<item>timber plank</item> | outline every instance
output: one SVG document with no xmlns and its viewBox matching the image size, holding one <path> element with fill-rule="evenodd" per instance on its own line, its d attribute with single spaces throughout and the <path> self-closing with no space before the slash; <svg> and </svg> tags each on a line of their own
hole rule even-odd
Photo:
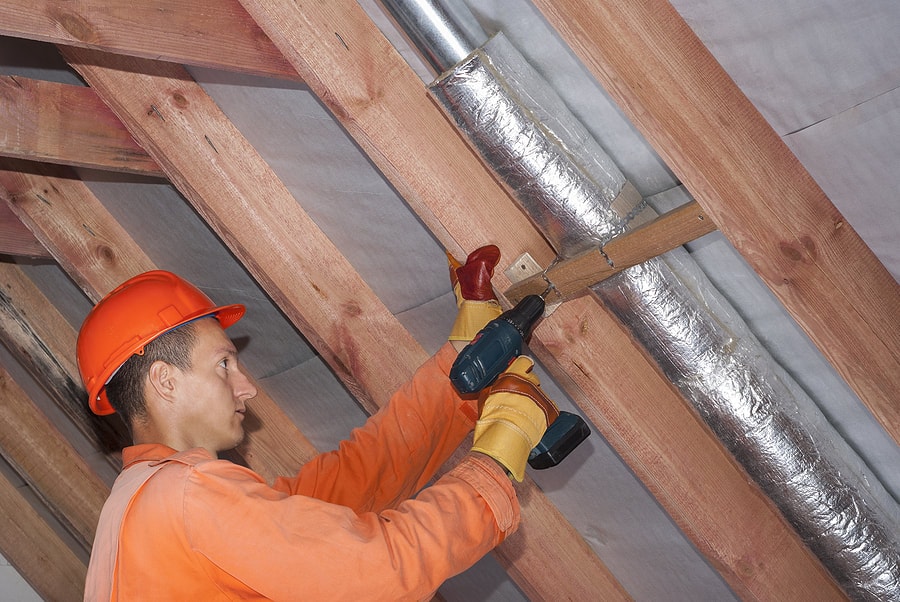
<svg viewBox="0 0 900 602">
<path fill-rule="evenodd" d="M 59 176 L 59 166 L 31 166 L 32 172 L 2 170 L 11 167 L 0 160 L 0 194 L 11 198 L 17 211 L 52 249 L 59 262 L 90 299 L 96 301 L 128 277 L 157 267 L 80 180 Z M 249 431 L 238 452 L 247 465 L 269 480 L 283 474 L 291 474 L 317 452 L 313 446 L 262 388 L 256 383 L 258 395 L 248 408 L 249 416 L 259 427 Z M 48 347 L 55 358 L 75 358 L 75 335 L 73 330 L 66 344 Z M 74 371 L 66 375 L 74 382 L 80 382 L 80 376 Z M 42 171 L 48 175 L 38 175 Z"/>
<path fill-rule="evenodd" d="M 69 527 L 86 552 L 90 550 L 102 506 L 109 493 L 109 488 L 11 377 L 0 365 L 0 386 L 4 401 L 0 406 L 0 449 L 4 458 L 44 501 L 61 522 Z"/>
<path fill-rule="evenodd" d="M 88 87 L 0 75 L 0 155 L 17 158 L 157 176 L 163 175 L 155 162 L 137 145 L 120 122 Z"/>
<path fill-rule="evenodd" d="M 9 208 L 5 203 L 0 203 L 0 255 L 38 259 L 50 259 L 51 255 L 47 250 L 35 237 L 31 232 Z"/>
<path fill-rule="evenodd" d="M 43 599 L 78 602 L 84 598 L 84 581 L 87 576 L 87 567 L 50 527 L 5 476 L 0 473 L 0 521 L 5 526 L 0 531 L 0 548 L 7 559 Z"/>
<path fill-rule="evenodd" d="M 688 405 L 609 313 L 588 297 L 563 304 L 534 335 L 541 359 L 652 491 L 656 492 L 662 505 L 735 590 L 747 598 L 778 599 L 790 592 L 803 596 L 841 597 L 831 578 L 708 430 L 698 425 Z M 326 8 L 307 4 L 301 10 L 255 0 L 244 0 L 244 6 L 440 241 L 451 251 L 470 250 L 488 242 L 497 244 L 508 259 L 527 251 L 543 266 L 554 257 L 549 246 L 468 149 L 428 97 L 422 83 L 353 2 L 333 2 Z M 553 588 L 567 578 L 540 568 L 542 559 L 553 556 L 548 550 L 534 566 L 532 586 L 543 589 L 546 600 L 565 596 Z M 577 355 L 563 355 L 569 330 L 585 343 Z M 630 359 L 623 373 L 606 367 L 610 356 Z M 733 515 L 753 517 L 747 524 L 721 520 L 723 507 Z M 671 417 L 694 428 L 677 431 L 670 426 Z M 654 412 L 660 402 L 672 408 L 670 417 Z M 640 410 L 642 421 L 630 422 L 631 408 Z M 494 282 L 499 289 L 510 284 L 501 273 Z M 636 395 L 634 383 L 647 383 L 638 389 L 647 395 Z M 507 557 L 508 568 L 518 560 Z M 590 370 L 591 378 L 585 378 L 582 370 Z"/>
<path fill-rule="evenodd" d="M 53 401 L 93 447 L 104 453 L 111 466 L 118 471 L 121 467 L 120 449 L 129 443 L 129 438 L 125 426 L 115 417 L 96 417 L 87 408 L 86 399 L 74 361 L 76 333 L 50 302 L 14 264 L 0 263 L 0 339 L 10 352 L 30 373 Z M 48 440 L 48 448 L 55 444 Z"/>
<path fill-rule="evenodd" d="M 236 0 L 193 0 L 189 2 L 178 0 L 149 0 L 138 2 L 127 0 L 83 0 L 76 3 L 47 0 L 0 0 L 0 34 L 66 45 L 72 45 L 173 62 L 236 71 L 265 76 L 296 80 L 297 74 Z"/>
<path fill-rule="evenodd" d="M 270 168 L 200 88 L 187 82 L 187 74 L 171 66 L 68 48 L 64 54 L 167 173 L 169 177 L 315 347 L 370 413 L 387 402 L 390 396 L 428 356 L 306 214 Z M 574 600 L 586 591 L 607 592 L 601 595 L 613 600 L 624 597 L 620 586 L 571 526 L 559 515 L 538 515 L 538 505 L 522 508 L 533 530 L 542 532 L 526 550 L 518 550 L 522 562 L 537 566 L 545 562 L 546 554 L 573 558 L 572 564 L 557 567 L 553 592 L 566 598 L 566 587 Z M 533 585 L 544 577 L 538 570 L 521 575 L 523 589 L 551 594 L 546 584 Z M 270 256 L 292 257 L 291 264 L 261 260 Z M 529 497 L 537 498 L 543 495 L 529 482 Z M 160 112 L 147 115 L 148 103 Z"/>
<path fill-rule="evenodd" d="M 587 293 L 589 287 L 621 271 L 644 262 L 713 231 L 715 227 L 695 201 L 691 201 L 629 232 L 615 237 L 601 247 L 594 248 L 552 265 L 543 272 L 527 278 L 507 289 L 504 294 L 513 305 L 529 294 L 543 294 L 549 282 L 553 284 L 554 290 L 547 299 L 551 301 L 560 301 L 575 295 Z"/>
<path fill-rule="evenodd" d="M 731 79 L 668 1 L 626 4 L 590 0 L 538 1 L 534 2 L 695 197 L 748 262 L 752 266 L 896 442 L 900 441 L 900 332 L 900 286 L 850 226 L 792 152 Z"/>
<path fill-rule="evenodd" d="M 0 472 L 0 524 L 5 525 L 0 531 L 0 548 L 3 554 L 39 595 L 46 600 L 78 602 L 82 600 L 87 567 L 50 527 L 4 474 Z"/>
</svg>

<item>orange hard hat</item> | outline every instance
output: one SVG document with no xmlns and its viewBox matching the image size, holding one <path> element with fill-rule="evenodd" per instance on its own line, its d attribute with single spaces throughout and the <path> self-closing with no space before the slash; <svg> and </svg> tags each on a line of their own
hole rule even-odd
<svg viewBox="0 0 900 602">
<path fill-rule="evenodd" d="M 105 415 L 115 413 L 106 396 L 105 387 L 117 370 L 134 354 L 142 354 L 145 345 L 165 332 L 192 320 L 206 316 L 214 316 L 223 328 L 229 327 L 243 316 L 246 307 L 240 304 L 217 306 L 199 289 L 171 272 L 154 269 L 127 280 L 103 298 L 91 311 L 83 323 L 78 336 L 76 350 L 78 367 L 89 397 L 89 404 L 94 414 Z"/>
</svg>

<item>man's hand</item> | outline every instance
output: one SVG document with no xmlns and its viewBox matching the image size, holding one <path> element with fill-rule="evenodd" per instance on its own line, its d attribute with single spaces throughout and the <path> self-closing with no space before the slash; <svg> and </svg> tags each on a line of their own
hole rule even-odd
<svg viewBox="0 0 900 602">
<path fill-rule="evenodd" d="M 491 387 L 483 391 L 479 402 L 480 418 L 476 424 L 472 450 L 492 457 L 505 468 L 519 483 L 523 480 L 525 467 L 530 452 L 540 441 L 549 426 L 560 414 L 555 403 L 544 394 L 540 387 L 539 379 L 532 373 L 533 361 L 528 356 L 519 356 Z"/>
<path fill-rule="evenodd" d="M 465 264 L 461 264 L 448 252 L 447 254 L 451 281 L 459 310 L 448 340 L 459 342 L 453 345 L 459 350 L 473 338 L 489 322 L 501 314 L 502 310 L 491 285 L 491 280 L 494 270 L 500 258 L 500 250 L 494 245 L 486 245 L 469 254 Z"/>
</svg>

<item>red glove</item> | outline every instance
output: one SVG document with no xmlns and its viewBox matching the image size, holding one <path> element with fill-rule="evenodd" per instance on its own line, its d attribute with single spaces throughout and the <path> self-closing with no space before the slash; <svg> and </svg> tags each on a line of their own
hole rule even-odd
<svg viewBox="0 0 900 602">
<path fill-rule="evenodd" d="M 447 254 L 451 280 L 459 309 L 456 320 L 448 340 L 469 341 L 489 322 L 501 314 L 502 310 L 491 285 L 491 280 L 494 270 L 500 258 L 500 250 L 494 245 L 486 245 L 470 253 L 464 265 L 459 263 L 449 252 Z"/>
</svg>

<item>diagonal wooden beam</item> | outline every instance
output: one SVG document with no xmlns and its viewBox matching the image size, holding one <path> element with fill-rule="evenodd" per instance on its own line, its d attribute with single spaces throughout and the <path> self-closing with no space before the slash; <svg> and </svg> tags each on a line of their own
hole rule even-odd
<svg viewBox="0 0 900 602">
<path fill-rule="evenodd" d="M 356 397 L 371 411 L 382 405 L 428 356 L 303 210 L 274 173 L 199 86 L 190 84 L 186 74 L 172 66 L 69 48 L 63 54 L 119 116 L 142 146 L 153 156 L 175 184 L 333 368 Z M 611 600 L 624 597 L 620 586 L 576 531 L 560 514 L 540 511 L 551 504 L 530 480 L 523 498 L 535 501 L 523 507 L 533 537 L 515 551 L 515 561 L 524 566 L 539 566 L 547 555 L 571 558 L 571 563 L 556 568 L 554 593 L 576 599 L 591 591 Z M 541 573 L 524 570 L 515 575 L 526 590 L 539 591 L 547 585 Z M 292 258 L 290 262 L 265 261 L 272 256 Z M 149 116 L 145 108 L 149 103 L 158 110 Z"/>
<path fill-rule="evenodd" d="M 155 162 L 137 145 L 119 121 L 88 87 L 0 75 L 0 155 L 9 157 L 157 176 L 163 175 Z"/>
<path fill-rule="evenodd" d="M 0 196 L 6 195 L 18 213 L 50 248 L 58 261 L 90 299 L 96 301 L 126 279 L 136 274 L 156 267 L 130 236 L 115 220 L 84 184 L 57 166 L 27 165 L 17 162 L 14 167 L 28 167 L 31 171 L 10 171 L 9 160 L 0 161 Z M 240 449 L 240 456 L 250 467 L 268 479 L 293 472 L 317 451 L 270 397 L 257 385 L 259 392 L 249 410 L 258 427 L 250 431 Z M 41 343 L 48 348 L 54 357 L 75 358 L 75 333 L 70 329 L 66 342 L 56 345 L 47 333 L 40 335 Z M 74 371 L 74 364 L 70 364 L 68 378 L 79 383 L 81 378 Z M 16 306 L 28 305 L 23 293 L 14 298 Z M 7 287 L 8 291 L 25 289 L 19 287 Z"/>
<path fill-rule="evenodd" d="M 4 404 L 0 404 L 0 450 L 4 458 L 43 500 L 62 524 L 66 525 L 86 552 L 90 550 L 102 506 L 109 493 L 109 488 L 17 384 L 12 379 L 4 368 L 0 365 L 0 383 L 2 383 Z"/>
<path fill-rule="evenodd" d="M 535 3 L 718 225 L 898 444 L 900 439 L 900 319 L 900 286 L 845 220 L 788 147 L 735 84 L 669 2 L 662 0 L 626 4 L 604 0 L 539 0 Z"/>
<path fill-rule="evenodd" d="M 0 263 L 0 340 L 24 368 L 33 376 L 52 400 L 92 446 L 105 454 L 111 466 L 117 470 L 122 466 L 119 451 L 129 440 L 125 427 L 117 417 L 103 418 L 95 417 L 84 404 L 85 396 L 74 362 L 75 332 L 49 301 L 14 264 Z"/>
<path fill-rule="evenodd" d="M 842 594 L 820 564 L 704 425 L 699 422 L 686 402 L 613 317 L 590 298 L 581 298 L 563 304 L 535 333 L 532 348 L 675 520 L 739 595 L 752 599 L 799 597 L 842 598 Z M 243 0 L 244 5 L 322 100 L 447 249 L 471 250 L 489 241 L 497 244 L 508 259 L 527 251 L 543 266 L 553 258 L 552 250 L 463 143 L 429 99 L 420 80 L 353 1 L 331 2 L 327 8 L 309 4 L 297 7 L 254 0 Z M 565 597 L 554 587 L 566 578 L 546 571 L 543 558 L 554 557 L 549 551 L 523 570 L 546 578 L 535 577 L 533 597 L 551 599 Z M 501 290 L 510 284 L 500 273 L 494 281 Z M 523 527 L 530 530 L 541 520 L 538 516 Z"/>
<path fill-rule="evenodd" d="M 0 203 L 0 255 L 6 255 L 14 257 L 23 257 L 37 259 L 50 259 L 51 255 L 29 230 L 9 208 L 5 203 Z"/>
<path fill-rule="evenodd" d="M 84 0 L 76 2 L 0 0 L 0 35 L 92 48 L 147 58 L 295 80 L 299 77 L 236 0 L 194 0 L 187 2 L 176 0 L 150 0 L 139 2 L 124 0 Z"/>
<path fill-rule="evenodd" d="M 87 566 L 46 522 L 5 474 L 0 473 L 0 523 L 3 527 L 0 531 L 0 551 L 43 599 L 76 602 L 82 600 Z M 4 377 L 0 377 L 0 389 L 8 384 Z"/>
</svg>

